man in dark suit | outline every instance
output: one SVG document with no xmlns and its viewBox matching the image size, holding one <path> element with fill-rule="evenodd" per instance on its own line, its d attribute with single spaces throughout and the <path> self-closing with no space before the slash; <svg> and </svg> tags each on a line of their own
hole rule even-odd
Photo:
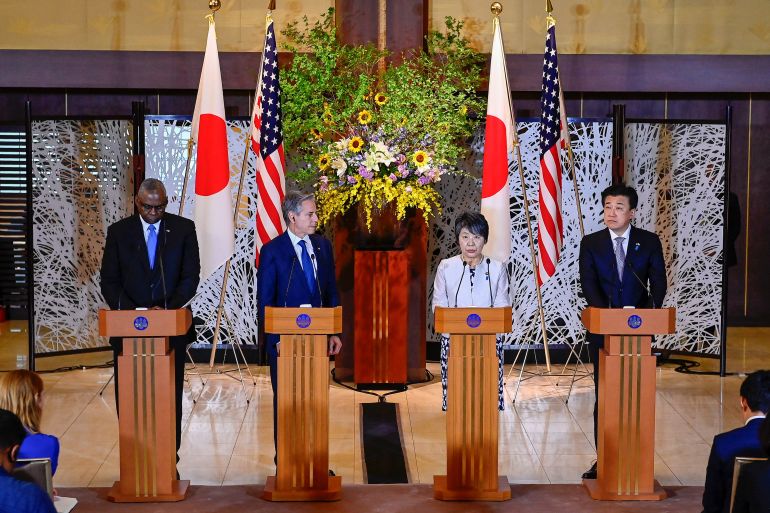
<svg viewBox="0 0 770 513">
<path fill-rule="evenodd" d="M 197 238 L 194 224 L 191 220 L 164 212 L 168 202 L 164 184 L 158 180 L 150 178 L 143 181 L 135 199 L 136 208 L 138 213 L 115 223 L 108 228 L 101 270 L 101 291 L 110 309 L 179 309 L 194 297 L 199 282 L 200 266 Z M 181 440 L 182 394 L 184 378 L 185 348 L 193 332 L 192 327 L 188 334 L 171 338 L 175 365 L 176 420 L 177 451 Z M 114 376 L 116 405 L 118 400 L 118 368 L 117 361 L 121 351 L 121 338 L 110 338 L 114 354 Z"/>
<path fill-rule="evenodd" d="M 310 306 L 315 307 L 337 307 L 340 303 L 337 289 L 333 253 L 331 243 L 323 237 L 315 234 L 318 222 L 314 195 L 289 190 L 284 199 L 282 211 L 288 230 L 263 246 L 260 252 L 258 271 L 259 324 L 264 326 L 265 306 L 286 307 Z M 274 424 L 274 438 L 277 439 L 277 358 L 280 350 L 279 336 L 271 334 L 265 336 L 273 390 Z M 329 339 L 329 355 L 339 354 L 342 344 L 339 336 L 333 334 Z"/>
<path fill-rule="evenodd" d="M 766 457 L 760 441 L 760 428 L 770 408 L 770 370 L 760 370 L 749 375 L 742 383 L 740 389 L 740 403 L 745 426 L 714 436 L 708 463 L 703 496 L 703 513 L 729 513 L 735 457 L 739 456 L 746 457 Z"/>
<path fill-rule="evenodd" d="M 604 308 L 621 308 L 625 306 L 658 308 L 662 306 L 667 286 L 665 266 L 661 242 L 657 235 L 651 232 L 631 226 L 631 222 L 635 215 L 639 197 L 633 188 L 622 184 L 615 184 L 602 191 L 603 216 L 606 229 L 585 236 L 580 243 L 579 267 L 582 290 L 588 306 Z M 595 400 L 594 409 L 594 439 L 596 445 L 597 435 L 599 380 L 600 369 L 598 364 L 599 353 L 604 341 L 603 336 L 588 333 L 587 338 L 589 356 L 594 365 Z M 597 470 L 595 462 L 583 475 L 583 479 L 596 479 Z"/>
</svg>

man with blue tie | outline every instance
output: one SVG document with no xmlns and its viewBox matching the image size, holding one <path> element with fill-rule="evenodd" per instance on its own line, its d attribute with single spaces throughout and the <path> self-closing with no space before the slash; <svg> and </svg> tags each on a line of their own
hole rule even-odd
<svg viewBox="0 0 770 513">
<path fill-rule="evenodd" d="M 631 222 L 635 215 L 638 199 L 635 189 L 624 184 L 614 184 L 604 190 L 601 195 L 603 207 L 603 217 L 606 228 L 586 236 L 580 241 L 579 268 L 582 291 L 589 307 L 620 308 L 627 306 L 638 308 L 661 308 L 665 296 L 667 285 L 665 265 L 660 238 L 654 233 L 632 226 Z M 589 356 L 594 365 L 595 400 L 594 409 L 594 439 L 596 444 L 597 439 L 598 401 L 600 369 L 598 365 L 599 351 L 603 346 L 603 336 L 588 333 L 587 338 Z M 583 479 L 596 479 L 597 469 L 595 462 L 590 469 L 583 474 Z"/>
<path fill-rule="evenodd" d="M 154 309 L 178 309 L 187 304 L 195 295 L 199 281 L 200 263 L 195 225 L 191 220 L 164 212 L 168 202 L 165 187 L 160 180 L 149 178 L 142 182 L 135 198 L 136 214 L 115 223 L 108 227 L 101 269 L 101 292 L 109 306 L 112 310 L 141 308 Z M 186 344 L 190 341 L 193 331 L 192 326 L 188 334 L 169 339 L 174 352 L 175 372 L 177 451 L 181 440 L 182 398 Z M 114 382 L 117 407 L 118 397 L 118 357 L 121 352 L 122 339 L 113 337 L 110 342 L 114 352 Z"/>
<path fill-rule="evenodd" d="M 287 227 L 286 231 L 263 246 L 260 250 L 258 272 L 258 312 L 260 325 L 264 325 L 265 306 L 284 307 L 337 307 L 340 303 L 337 290 L 332 245 L 326 238 L 315 234 L 318 223 L 315 200 L 313 194 L 304 194 L 298 191 L 287 191 L 282 206 L 282 214 Z M 277 439 L 277 358 L 280 351 L 279 335 L 269 334 L 265 337 L 273 391 L 274 421 L 274 438 Z M 339 354 L 342 344 L 339 335 L 331 335 L 329 339 L 329 355 Z"/>
</svg>

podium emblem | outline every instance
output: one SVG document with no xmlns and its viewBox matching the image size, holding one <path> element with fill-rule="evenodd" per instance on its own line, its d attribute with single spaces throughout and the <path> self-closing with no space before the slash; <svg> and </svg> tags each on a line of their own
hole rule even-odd
<svg viewBox="0 0 770 513">
<path fill-rule="evenodd" d="M 306 314 L 301 314 L 297 316 L 296 321 L 296 325 L 300 328 L 308 328 L 310 325 L 312 320 L 311 319 L 310 315 Z"/>
<path fill-rule="evenodd" d="M 469 315 L 468 316 L 466 320 L 467 325 L 472 328 L 476 328 L 480 326 L 481 322 L 481 317 L 477 314 L 473 313 Z"/>
<path fill-rule="evenodd" d="M 642 320 L 640 316 L 634 314 L 629 317 L 627 322 L 629 327 L 633 329 L 638 329 L 642 324 Z"/>
<path fill-rule="evenodd" d="M 145 330 L 148 326 L 148 321 L 146 317 L 142 316 L 139 316 L 134 319 L 134 325 L 135 329 L 141 331 Z"/>
</svg>

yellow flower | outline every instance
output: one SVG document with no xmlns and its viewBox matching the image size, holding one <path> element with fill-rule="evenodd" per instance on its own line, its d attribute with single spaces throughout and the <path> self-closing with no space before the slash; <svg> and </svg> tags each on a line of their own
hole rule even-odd
<svg viewBox="0 0 770 513">
<path fill-rule="evenodd" d="M 467 110 L 468 110 L 466 105 L 462 105 L 459 109 L 459 113 L 463 116 L 464 116 L 467 114 Z"/>
<path fill-rule="evenodd" d="M 327 154 L 322 154 L 318 159 L 318 164 L 321 171 L 324 171 L 329 168 L 331 159 L 329 155 Z"/>
<path fill-rule="evenodd" d="M 375 96 L 375 103 L 380 106 L 384 105 L 388 100 L 387 96 L 383 93 L 377 93 Z"/>
<path fill-rule="evenodd" d="M 320 130 L 316 128 L 312 128 L 310 131 L 311 135 L 316 139 L 322 139 L 322 134 Z"/>
<path fill-rule="evenodd" d="M 365 125 L 371 122 L 372 118 L 372 117 L 371 113 L 367 110 L 362 110 L 358 115 L 358 122 L 361 124 Z"/>
<path fill-rule="evenodd" d="M 419 168 L 424 166 L 428 164 L 429 157 L 427 153 L 421 150 L 419 150 L 413 155 L 412 159 L 415 165 Z"/>
<path fill-rule="evenodd" d="M 330 111 L 325 111 L 323 115 L 323 120 L 324 124 L 328 125 L 332 125 L 334 123 L 333 118 L 333 117 Z"/>
<path fill-rule="evenodd" d="M 350 139 L 348 145 L 348 149 L 353 152 L 356 153 L 360 152 L 363 148 L 364 142 L 361 137 L 355 136 Z"/>
</svg>

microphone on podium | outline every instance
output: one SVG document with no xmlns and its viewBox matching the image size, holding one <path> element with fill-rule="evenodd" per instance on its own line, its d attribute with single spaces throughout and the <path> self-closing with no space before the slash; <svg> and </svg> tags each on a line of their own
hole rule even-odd
<svg viewBox="0 0 770 513">
<path fill-rule="evenodd" d="M 463 268 L 461 276 L 460 281 L 457 288 L 455 296 L 455 308 L 457 307 L 459 291 L 464 277 L 465 270 L 467 266 L 467 262 L 463 261 Z"/>
<path fill-rule="evenodd" d="M 288 306 L 287 305 L 288 294 L 293 273 L 295 263 L 297 260 L 296 254 L 292 259 L 292 262 L 289 276 L 287 281 L 287 285 L 284 296 L 284 307 Z"/>
<path fill-rule="evenodd" d="M 489 287 L 490 303 L 490 307 L 494 307 L 494 303 L 491 284 L 490 266 L 491 260 L 490 258 L 486 258 L 487 269 L 486 270 L 486 275 Z"/>
</svg>

